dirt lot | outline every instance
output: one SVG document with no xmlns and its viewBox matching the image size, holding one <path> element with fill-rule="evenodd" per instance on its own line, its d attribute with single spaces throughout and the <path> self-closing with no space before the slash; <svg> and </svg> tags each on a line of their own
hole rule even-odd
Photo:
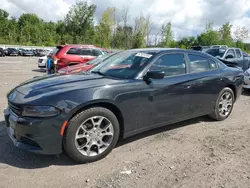
<svg viewBox="0 0 250 188">
<path fill-rule="evenodd" d="M 36 58 L 12 57 L 0 58 L 0 173 L 0 188 L 5 187 L 11 188 L 12 187 L 82 187 L 136 187 L 147 188 L 156 187 L 177 187 L 198 188 L 217 187 L 226 188 L 231 187 L 250 188 L 250 182 L 250 92 L 245 92 L 237 102 L 230 118 L 222 122 L 215 122 L 206 117 L 202 117 L 141 134 L 123 141 L 103 160 L 90 164 L 78 165 L 71 161 L 67 156 L 63 154 L 59 156 L 44 156 L 27 153 L 14 147 L 11 141 L 7 136 L 4 124 L 2 111 L 6 106 L 6 93 L 12 88 L 19 83 L 34 76 L 44 74 L 44 73 L 37 71 Z"/>
</svg>

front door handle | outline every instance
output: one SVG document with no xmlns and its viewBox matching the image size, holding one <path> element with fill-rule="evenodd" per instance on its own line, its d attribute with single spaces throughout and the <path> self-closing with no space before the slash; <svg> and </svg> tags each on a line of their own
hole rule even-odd
<svg viewBox="0 0 250 188">
<path fill-rule="evenodd" d="M 183 86 L 185 87 L 183 88 L 188 89 L 192 87 L 192 85 L 190 84 L 188 84 Z"/>
</svg>

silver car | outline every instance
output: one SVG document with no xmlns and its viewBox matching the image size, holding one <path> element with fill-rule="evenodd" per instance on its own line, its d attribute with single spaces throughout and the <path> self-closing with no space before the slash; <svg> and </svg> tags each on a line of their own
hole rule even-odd
<svg viewBox="0 0 250 188">
<path fill-rule="evenodd" d="M 244 72 L 244 83 L 243 88 L 246 89 L 250 89 L 250 68 L 248 69 Z"/>
</svg>

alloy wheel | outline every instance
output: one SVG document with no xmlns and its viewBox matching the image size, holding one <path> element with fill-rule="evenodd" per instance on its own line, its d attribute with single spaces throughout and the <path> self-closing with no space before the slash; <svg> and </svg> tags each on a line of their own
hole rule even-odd
<svg viewBox="0 0 250 188">
<path fill-rule="evenodd" d="M 84 121 L 79 127 L 76 132 L 75 139 L 75 145 L 77 149 L 82 155 L 87 156 L 94 156 L 98 155 L 102 153 L 109 147 L 112 142 L 114 134 L 114 130 L 113 126 L 111 122 L 108 118 L 101 116 L 93 116 Z"/>
<path fill-rule="evenodd" d="M 228 115 L 231 112 L 233 104 L 233 97 L 231 93 L 230 92 L 227 92 L 223 93 L 220 99 L 219 104 L 219 114 L 224 117 Z"/>
</svg>

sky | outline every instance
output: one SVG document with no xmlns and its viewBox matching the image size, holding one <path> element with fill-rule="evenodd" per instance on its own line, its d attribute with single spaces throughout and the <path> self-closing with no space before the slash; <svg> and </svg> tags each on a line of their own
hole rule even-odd
<svg viewBox="0 0 250 188">
<path fill-rule="evenodd" d="M 130 16 L 130 21 L 132 24 L 134 19 L 142 14 L 151 17 L 153 29 L 153 33 L 155 34 L 160 31 L 161 25 L 170 21 L 171 21 L 175 40 L 187 36 L 195 36 L 203 31 L 208 20 L 213 21 L 216 29 L 220 27 L 223 23 L 229 22 L 234 25 L 233 30 L 238 26 L 245 26 L 250 32 L 250 0 L 89 0 L 87 1 L 98 6 L 95 15 L 95 19 L 98 20 L 103 12 L 108 7 L 116 7 L 117 9 L 116 15 L 118 19 L 121 17 L 122 10 L 126 7 L 128 7 Z M 23 13 L 35 13 L 40 17 L 47 21 L 53 21 L 62 20 L 67 13 L 71 5 L 77 1 L 75 0 L 1 0 L 1 8 L 9 12 L 11 16 L 19 17 Z M 250 42 L 250 38 L 245 41 L 246 42 Z"/>
</svg>

